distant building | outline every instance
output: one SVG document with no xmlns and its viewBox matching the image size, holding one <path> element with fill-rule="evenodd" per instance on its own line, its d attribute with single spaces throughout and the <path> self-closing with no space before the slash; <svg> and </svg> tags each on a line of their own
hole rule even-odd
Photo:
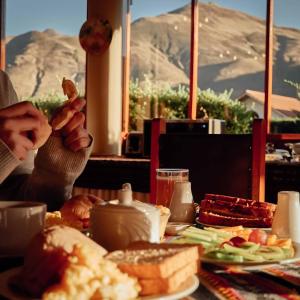
<svg viewBox="0 0 300 300">
<path fill-rule="evenodd" d="M 300 117 L 300 101 L 296 98 L 289 97 L 272 94 L 272 113 L 271 118 L 274 119 L 290 118 L 294 118 L 298 116 Z M 238 100 L 245 104 L 248 109 L 252 109 L 258 114 L 259 118 L 264 118 L 264 105 L 265 93 L 251 90 L 246 90 L 244 94 L 239 97 Z"/>
</svg>

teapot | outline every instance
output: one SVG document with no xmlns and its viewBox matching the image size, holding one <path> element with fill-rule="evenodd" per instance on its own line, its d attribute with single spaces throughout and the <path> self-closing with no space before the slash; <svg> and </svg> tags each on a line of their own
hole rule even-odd
<svg viewBox="0 0 300 300">
<path fill-rule="evenodd" d="M 91 211 L 90 216 L 92 238 L 99 244 L 109 251 L 126 248 L 131 242 L 142 240 L 152 242 L 160 242 L 160 213 L 159 209 L 151 205 L 132 199 L 132 192 L 130 183 L 124 183 L 122 188 L 118 193 L 118 199 L 102 203 L 94 206 Z"/>
</svg>

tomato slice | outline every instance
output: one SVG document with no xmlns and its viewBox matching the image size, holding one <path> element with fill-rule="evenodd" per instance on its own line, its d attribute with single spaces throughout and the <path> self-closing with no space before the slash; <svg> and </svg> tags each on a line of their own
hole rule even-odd
<svg viewBox="0 0 300 300">
<path fill-rule="evenodd" d="M 267 244 L 267 240 L 268 236 L 266 232 L 264 230 L 260 229 L 254 229 L 250 234 L 248 240 L 248 241 L 263 245 L 265 245 Z"/>
<path fill-rule="evenodd" d="M 230 242 L 234 245 L 232 246 L 239 247 L 245 242 L 247 241 L 243 238 L 238 236 L 236 236 L 232 238 L 231 237 Z"/>
</svg>

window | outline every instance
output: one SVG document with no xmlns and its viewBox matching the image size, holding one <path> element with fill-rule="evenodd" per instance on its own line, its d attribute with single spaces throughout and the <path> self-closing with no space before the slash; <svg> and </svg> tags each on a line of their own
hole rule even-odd
<svg viewBox="0 0 300 300">
<path fill-rule="evenodd" d="M 50 1 L 28 0 L 29 1 L 15 0 L 6 1 L 6 70 L 10 77 L 20 99 L 36 98 L 43 99 L 49 97 L 49 95 L 57 95 L 62 98 L 61 79 L 65 77 L 73 79 L 77 84 L 80 90 L 80 94 L 84 94 L 85 80 L 85 53 L 80 46 L 78 39 L 78 34 L 82 24 L 86 19 L 86 1 L 76 1 L 70 0 L 60 1 L 56 0 Z"/>
<path fill-rule="evenodd" d="M 198 85 L 201 90 L 200 103 L 204 110 L 208 108 L 208 117 L 219 118 L 227 120 L 231 118 L 231 123 L 227 122 L 227 128 L 230 133 L 243 133 L 251 130 L 252 118 L 256 116 L 263 118 L 264 112 L 264 81 L 265 71 L 266 5 L 266 1 L 260 1 L 242 0 L 238 1 L 232 0 L 219 0 L 211 1 L 201 0 L 199 6 L 199 64 Z M 246 106 L 248 111 L 253 111 L 253 114 L 246 112 L 242 105 Z M 238 99 L 238 104 L 232 100 Z M 234 127 L 228 127 L 235 122 Z"/>
<path fill-rule="evenodd" d="M 300 133 L 300 58 L 299 54 L 300 46 L 300 26 L 299 15 L 300 5 L 299 1 L 293 0 L 274 0 L 274 42 L 273 65 L 273 85 L 272 108 L 272 124 L 271 129 L 273 133 Z"/>
<path fill-rule="evenodd" d="M 191 16 L 191 0 L 158 0 L 152 1 L 140 0 L 134 1 L 131 7 L 132 20 L 131 29 L 131 55 L 130 59 L 131 69 L 130 77 L 131 81 L 130 96 L 131 100 L 130 121 L 130 125 L 131 129 L 142 129 L 143 118 L 157 117 L 159 116 L 169 118 L 176 117 L 187 112 L 179 112 L 183 109 L 177 100 L 175 104 L 176 97 L 183 97 L 183 103 L 187 104 L 189 80 L 190 56 Z"/>
</svg>

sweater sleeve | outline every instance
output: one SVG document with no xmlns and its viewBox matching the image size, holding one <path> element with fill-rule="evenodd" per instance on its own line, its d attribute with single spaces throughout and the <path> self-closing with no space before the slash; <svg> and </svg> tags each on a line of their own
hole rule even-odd
<svg viewBox="0 0 300 300">
<path fill-rule="evenodd" d="M 63 202 L 71 197 L 73 185 L 78 176 L 81 174 L 86 164 L 92 149 L 92 145 L 77 152 L 73 152 L 64 147 L 61 138 L 51 136 L 43 147 L 40 148 L 35 159 L 34 168 L 31 176 L 29 176 L 23 192 L 25 197 L 26 198 L 47 203 L 49 210 L 53 210 L 58 209 L 62 206 Z"/>
<path fill-rule="evenodd" d="M 0 176 L 0 185 L 12 172 L 21 162 L 21 161 L 17 159 L 13 153 L 1 139 L 0 140 L 0 171 L 1 169 Z"/>
</svg>

